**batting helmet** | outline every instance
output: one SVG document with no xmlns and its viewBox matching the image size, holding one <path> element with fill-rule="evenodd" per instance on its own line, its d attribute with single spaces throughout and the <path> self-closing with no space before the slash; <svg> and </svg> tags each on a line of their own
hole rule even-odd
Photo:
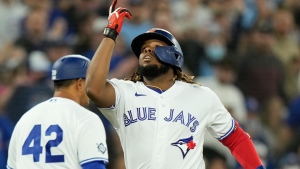
<svg viewBox="0 0 300 169">
<path fill-rule="evenodd" d="M 54 64 L 52 68 L 52 80 L 56 81 L 57 80 L 68 80 L 72 79 L 85 78 L 86 76 L 87 69 L 89 65 L 90 61 L 89 59 L 83 56 L 79 55 L 67 55 L 57 60 Z"/>
<path fill-rule="evenodd" d="M 164 42 L 168 45 L 171 45 L 169 46 L 158 46 L 154 49 L 154 53 L 156 56 L 161 62 L 169 64 L 174 66 L 180 69 L 181 71 L 183 64 L 183 60 L 184 60 L 182 51 L 180 46 L 178 42 L 172 34 L 168 31 L 163 29 L 157 28 L 153 28 L 148 31 L 134 38 L 131 44 L 131 47 L 134 53 L 138 58 L 141 52 L 141 48 L 145 41 L 152 39 L 155 39 L 160 40 Z"/>
</svg>

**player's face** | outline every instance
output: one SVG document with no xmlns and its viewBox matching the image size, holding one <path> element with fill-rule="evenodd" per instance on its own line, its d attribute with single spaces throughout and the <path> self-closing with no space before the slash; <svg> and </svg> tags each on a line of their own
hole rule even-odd
<svg viewBox="0 0 300 169">
<path fill-rule="evenodd" d="M 165 74 L 169 71 L 171 67 L 170 66 L 159 61 L 157 57 L 154 54 L 154 50 L 156 46 L 165 46 L 167 45 L 163 42 L 158 40 L 149 40 L 147 41 L 146 41 L 141 50 L 142 50 L 139 59 L 139 63 L 138 70 L 141 75 L 145 77 L 149 80 L 153 80 L 155 78 Z"/>
<path fill-rule="evenodd" d="M 139 64 L 140 66 L 157 65 L 161 65 L 161 63 L 158 59 L 154 54 L 154 51 L 155 47 L 160 46 L 167 46 L 167 44 L 159 40 L 153 39 L 145 41 L 145 42 L 141 49 L 141 53 L 139 57 Z"/>
</svg>

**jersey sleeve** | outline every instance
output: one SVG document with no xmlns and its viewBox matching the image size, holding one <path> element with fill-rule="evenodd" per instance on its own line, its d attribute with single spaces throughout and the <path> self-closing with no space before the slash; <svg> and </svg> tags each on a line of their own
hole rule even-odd
<svg viewBox="0 0 300 169">
<path fill-rule="evenodd" d="M 121 81 L 117 79 L 112 79 L 110 80 L 106 80 L 110 83 L 111 83 L 115 90 L 116 98 L 115 105 L 109 108 L 99 108 L 99 109 L 102 113 L 110 122 L 115 129 L 119 129 L 120 124 L 118 120 L 118 114 L 120 107 L 120 103 L 122 95 L 122 90 L 124 90 Z"/>
<path fill-rule="evenodd" d="M 81 165 L 83 165 L 87 163 L 97 161 L 101 161 L 106 164 L 107 162 L 108 164 L 108 153 L 106 139 L 106 135 L 104 127 L 101 120 L 100 119 L 96 114 L 92 114 L 96 116 L 91 116 L 87 119 L 81 124 L 79 134 L 78 132 L 77 144 L 78 156 L 80 164 Z"/>
<path fill-rule="evenodd" d="M 230 114 L 221 102 L 217 95 L 213 92 L 211 90 L 212 96 L 209 114 L 208 129 L 207 129 L 210 134 L 214 137 L 219 140 L 221 140 L 227 137 L 234 129 L 235 124 L 234 126 L 235 121 L 234 120 Z"/>
</svg>

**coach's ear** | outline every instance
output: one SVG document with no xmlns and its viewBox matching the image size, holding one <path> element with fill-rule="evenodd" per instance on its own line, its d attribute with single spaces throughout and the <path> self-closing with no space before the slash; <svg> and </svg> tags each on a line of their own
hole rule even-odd
<svg viewBox="0 0 300 169">
<path fill-rule="evenodd" d="M 76 88 L 81 91 L 82 89 L 85 93 L 85 79 L 80 78 L 76 80 Z"/>
</svg>

